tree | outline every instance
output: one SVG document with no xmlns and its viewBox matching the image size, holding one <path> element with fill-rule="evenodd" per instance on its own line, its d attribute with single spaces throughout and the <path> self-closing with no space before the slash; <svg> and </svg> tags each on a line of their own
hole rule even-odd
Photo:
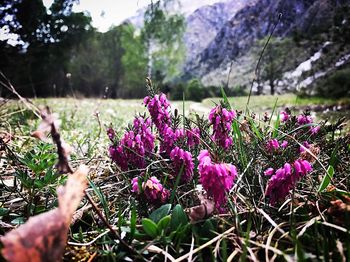
<svg viewBox="0 0 350 262">
<path fill-rule="evenodd" d="M 123 69 L 123 73 L 121 79 L 121 84 L 123 88 L 119 93 L 122 97 L 142 97 L 146 95 L 145 80 L 146 75 L 147 77 L 147 58 L 146 47 L 142 41 L 141 37 L 136 31 L 134 27 L 130 24 L 125 24 L 120 26 L 121 34 L 121 44 L 123 51 L 123 55 L 121 60 Z"/>
<path fill-rule="evenodd" d="M 55 90 L 62 95 L 67 94 L 68 79 L 66 77 L 67 67 L 72 49 L 82 40 L 91 27 L 91 18 L 82 13 L 76 13 L 72 12 L 72 7 L 76 0 L 55 0 L 50 8 L 49 13 L 43 4 L 42 0 L 5 0 L 5 7 L 0 17 L 0 27 L 6 27 L 10 33 L 17 35 L 19 40 L 15 46 L 10 46 L 5 40 L 1 44 L 0 56 L 6 58 L 0 62 L 0 68 L 19 89 L 24 95 L 31 96 L 42 96 L 53 95 Z"/>
<path fill-rule="evenodd" d="M 173 78 L 179 74 L 181 70 L 181 66 L 184 60 L 185 52 L 183 41 L 183 35 L 185 28 L 183 15 L 172 15 L 168 10 L 171 4 L 174 5 L 178 4 L 177 1 L 167 0 L 162 1 L 158 0 L 157 2 L 151 4 L 147 9 L 144 17 L 145 23 L 142 31 L 142 35 L 148 51 L 148 75 L 152 77 L 157 82 L 167 81 Z M 155 79 L 157 75 L 159 79 Z"/>
<path fill-rule="evenodd" d="M 261 81 L 267 81 L 270 87 L 270 94 L 273 95 L 275 94 L 275 87 L 278 81 L 282 78 L 284 70 L 287 60 L 287 50 L 292 47 L 290 46 L 294 43 L 289 39 L 279 40 L 281 39 L 271 39 L 264 53 L 262 58 L 261 75 Z M 264 39 L 262 42 L 266 42 Z"/>
</svg>

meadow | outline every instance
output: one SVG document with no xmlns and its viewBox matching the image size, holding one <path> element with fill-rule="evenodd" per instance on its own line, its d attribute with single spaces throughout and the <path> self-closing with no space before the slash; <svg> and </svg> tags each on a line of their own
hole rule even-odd
<svg viewBox="0 0 350 262">
<path fill-rule="evenodd" d="M 285 261 L 306 260 L 310 261 L 323 260 L 344 261 L 350 259 L 349 212 L 350 208 L 349 177 L 350 170 L 349 99 L 302 98 L 291 94 L 276 96 L 252 96 L 247 104 L 248 97 L 226 97 L 205 99 L 201 102 L 183 101 L 168 101 L 165 97 L 150 93 L 146 100 L 138 99 L 130 100 L 58 98 L 38 99 L 31 101 L 37 108 L 47 106 L 54 115 L 61 138 L 71 147 L 69 163 L 74 171 L 83 163 L 90 169 L 86 194 L 69 224 L 68 239 L 64 248 L 63 259 L 81 261 L 157 260 L 183 261 L 203 261 L 270 260 Z M 56 188 L 66 183 L 69 174 L 59 174 L 56 167 L 58 159 L 56 145 L 50 141 L 53 132 L 42 142 L 30 135 L 40 128 L 41 119 L 21 101 L 3 100 L 0 106 L 0 203 L 1 235 L 13 230 L 30 218 L 58 207 Z"/>
</svg>

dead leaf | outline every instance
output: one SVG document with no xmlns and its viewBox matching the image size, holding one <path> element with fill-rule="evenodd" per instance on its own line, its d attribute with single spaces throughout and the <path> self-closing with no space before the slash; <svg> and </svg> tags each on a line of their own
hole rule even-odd
<svg viewBox="0 0 350 262">
<path fill-rule="evenodd" d="M 87 186 L 87 181 L 86 177 L 89 169 L 85 166 L 81 166 L 74 174 L 70 175 L 65 186 L 60 186 L 57 190 L 59 207 L 53 210 L 30 218 L 27 222 L 16 229 L 11 231 L 0 239 L 4 246 L 2 252 L 3 256 L 6 260 L 14 262 L 37 261 L 62 261 L 63 252 L 66 245 L 67 238 L 67 234 L 71 220 L 73 214 L 77 208 L 84 195 L 84 192 Z"/>
<path fill-rule="evenodd" d="M 208 199 L 202 199 L 201 201 L 201 205 L 196 206 L 189 209 L 189 217 L 192 223 L 193 222 L 194 222 L 205 219 L 213 213 L 215 209 L 215 205 L 213 201 Z"/>
<path fill-rule="evenodd" d="M 69 157 L 73 149 L 66 143 L 64 141 L 61 137 L 58 131 L 59 126 L 58 122 L 58 117 L 50 111 L 49 107 L 46 107 L 40 111 L 42 121 L 39 126 L 38 130 L 34 131 L 31 135 L 36 138 L 42 141 L 47 141 L 47 134 L 51 132 L 52 140 L 56 144 L 59 161 L 56 166 L 59 173 L 72 173 L 72 170 L 69 164 Z"/>
<path fill-rule="evenodd" d="M 307 151 L 305 151 L 300 154 L 300 156 L 301 158 L 308 161 L 312 163 L 313 163 L 317 160 Z M 318 156 L 320 153 L 320 148 L 318 146 L 314 145 L 310 145 L 308 149 L 314 156 L 318 157 Z"/>
<path fill-rule="evenodd" d="M 42 141 L 46 141 L 45 142 L 47 141 L 47 136 L 43 131 L 37 130 L 33 132 L 32 131 L 31 136 Z"/>
</svg>

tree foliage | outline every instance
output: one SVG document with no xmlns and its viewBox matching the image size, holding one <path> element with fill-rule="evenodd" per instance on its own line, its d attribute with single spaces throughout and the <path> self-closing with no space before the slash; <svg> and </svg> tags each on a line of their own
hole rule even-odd
<svg viewBox="0 0 350 262">
<path fill-rule="evenodd" d="M 68 80 L 65 76 L 67 72 L 67 64 L 70 58 L 71 52 L 78 42 L 83 40 L 88 33 L 91 27 L 91 18 L 82 13 L 75 13 L 71 11 L 75 0 L 55 0 L 48 11 L 41 0 L 22 0 L 20 1 L 6 1 L 5 9 L 2 13 L 0 19 L 0 27 L 7 28 L 10 33 L 17 34 L 19 39 L 18 44 L 14 46 L 7 44 L 5 40 L 1 42 L 0 52 L 0 56 L 4 58 L 0 63 L 0 68 L 8 77 L 21 93 L 27 96 L 38 96 L 61 95 L 68 94 L 66 89 Z"/>
<path fill-rule="evenodd" d="M 135 28 L 129 21 L 111 28 L 104 34 L 91 27 L 91 18 L 84 13 L 73 13 L 72 8 L 77 0 L 55 0 L 49 9 L 45 7 L 42 0 L 5 0 L 5 6 L 1 9 L 0 20 L 0 27 L 5 29 L 10 33 L 18 36 L 18 40 L 15 46 L 10 45 L 7 41 L 0 41 L 0 55 L 4 58 L 0 62 L 0 69 L 9 79 L 19 92 L 25 96 L 69 96 L 118 97 L 125 98 L 145 96 L 144 79 L 147 75 L 147 65 L 152 67 L 152 77 L 157 83 L 162 84 L 171 80 L 180 73 L 184 52 L 184 46 L 181 41 L 184 29 L 184 21 L 183 16 L 170 14 L 168 10 L 172 0 L 160 1 L 150 5 L 144 14 L 144 28 Z"/>
<path fill-rule="evenodd" d="M 166 0 L 162 1 L 158 0 L 157 2 L 150 4 L 145 13 L 145 24 L 142 33 L 142 37 L 147 46 L 149 59 L 148 70 L 148 74 L 159 83 L 168 81 L 179 75 L 185 55 L 185 48 L 183 42 L 183 37 L 185 26 L 184 16 L 180 14 L 171 14 L 170 9 L 171 5 L 175 6 L 179 2 Z"/>
</svg>

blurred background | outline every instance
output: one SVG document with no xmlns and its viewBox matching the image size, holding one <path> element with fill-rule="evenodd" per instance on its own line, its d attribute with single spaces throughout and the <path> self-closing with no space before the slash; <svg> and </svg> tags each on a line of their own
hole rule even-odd
<svg viewBox="0 0 350 262">
<path fill-rule="evenodd" d="M 171 99 L 181 100 L 184 92 L 187 99 L 199 101 L 207 97 L 220 96 L 220 88 L 224 87 L 229 96 L 243 96 L 248 93 L 252 84 L 254 94 L 279 94 L 292 92 L 301 95 L 312 95 L 337 98 L 350 96 L 350 0 L 165 0 L 160 1 L 142 0 L 96 0 L 2 0 L 0 8 L 0 70 L 24 97 L 72 97 L 139 98 L 146 94 L 145 77 L 149 76 L 160 90 L 168 94 Z M 272 32 L 272 36 L 266 48 L 255 76 L 256 65 L 266 42 Z M 0 97 L 11 97 L 9 91 L 0 85 Z"/>
</svg>

